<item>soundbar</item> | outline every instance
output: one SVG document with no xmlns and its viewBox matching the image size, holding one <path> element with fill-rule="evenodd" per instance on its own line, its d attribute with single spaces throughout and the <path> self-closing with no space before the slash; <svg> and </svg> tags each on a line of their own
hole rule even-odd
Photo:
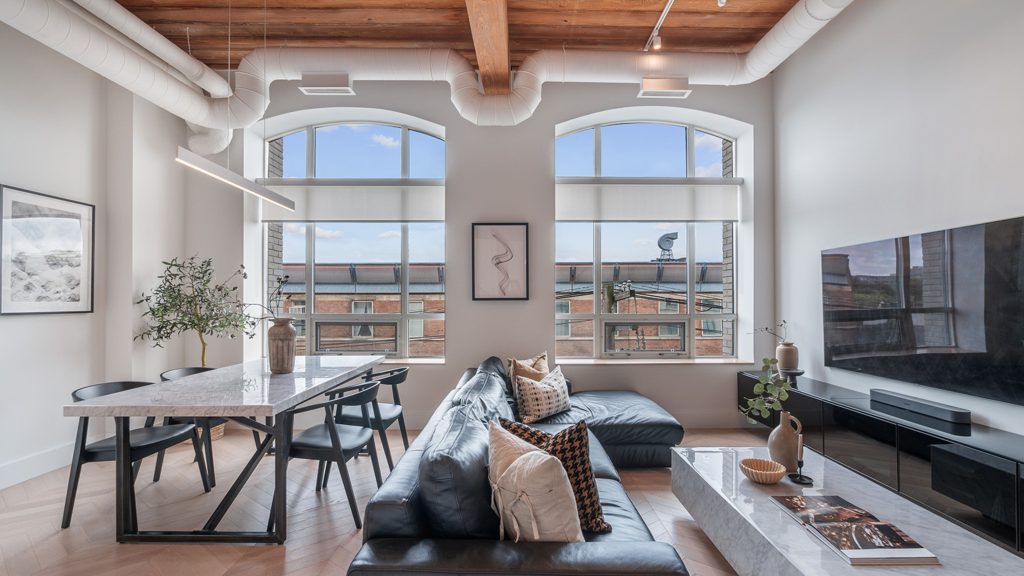
<svg viewBox="0 0 1024 576">
<path fill-rule="evenodd" d="M 925 415 L 934 418 L 958 424 L 971 424 L 971 411 L 944 404 L 914 397 L 882 389 L 870 389 L 870 401 L 889 405 L 905 410 Z"/>
</svg>

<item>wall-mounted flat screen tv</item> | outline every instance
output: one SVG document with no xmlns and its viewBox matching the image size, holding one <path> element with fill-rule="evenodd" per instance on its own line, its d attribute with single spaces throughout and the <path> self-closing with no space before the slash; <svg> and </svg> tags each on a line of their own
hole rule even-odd
<svg viewBox="0 0 1024 576">
<path fill-rule="evenodd" d="M 822 251 L 822 274 L 825 365 L 833 367 L 1024 405 L 1024 217 L 876 241 Z"/>
</svg>

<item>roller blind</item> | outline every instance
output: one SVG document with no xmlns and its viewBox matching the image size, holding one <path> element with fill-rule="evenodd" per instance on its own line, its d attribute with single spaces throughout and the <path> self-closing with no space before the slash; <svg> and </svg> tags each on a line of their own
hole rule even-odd
<svg viewBox="0 0 1024 576">
<path fill-rule="evenodd" d="M 443 221 L 445 217 L 445 187 L 442 180 L 428 183 L 390 184 L 371 183 L 363 184 L 298 184 L 266 185 L 272 190 L 292 199 L 296 205 L 295 212 L 290 212 L 268 203 L 264 204 L 263 221 Z"/>
<path fill-rule="evenodd" d="M 649 181 L 605 179 L 585 179 L 563 178 L 556 183 L 556 220 L 568 221 L 737 221 L 739 216 L 739 193 L 743 180 L 739 178 L 717 179 L 653 179 Z"/>
</svg>

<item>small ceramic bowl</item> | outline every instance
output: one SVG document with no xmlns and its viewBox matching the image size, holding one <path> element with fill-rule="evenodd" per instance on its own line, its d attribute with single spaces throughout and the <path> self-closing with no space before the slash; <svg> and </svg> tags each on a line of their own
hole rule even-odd
<svg viewBox="0 0 1024 576">
<path fill-rule="evenodd" d="M 772 460 L 749 458 L 740 461 L 739 466 L 744 475 L 749 479 L 754 482 L 762 484 L 776 484 L 786 475 L 786 468 L 781 464 Z"/>
</svg>

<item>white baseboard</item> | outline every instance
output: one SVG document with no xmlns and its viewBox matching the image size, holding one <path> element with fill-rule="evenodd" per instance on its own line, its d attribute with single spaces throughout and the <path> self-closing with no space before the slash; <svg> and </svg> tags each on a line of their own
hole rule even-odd
<svg viewBox="0 0 1024 576">
<path fill-rule="evenodd" d="M 72 441 L 54 447 L 41 452 L 0 464 L 0 489 L 4 489 L 9 487 L 70 464 L 74 442 Z"/>
</svg>

